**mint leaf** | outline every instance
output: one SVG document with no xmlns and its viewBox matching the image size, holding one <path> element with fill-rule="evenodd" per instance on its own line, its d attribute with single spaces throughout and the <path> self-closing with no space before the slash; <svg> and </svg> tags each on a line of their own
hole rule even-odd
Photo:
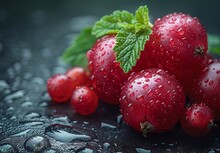
<svg viewBox="0 0 220 153">
<path fill-rule="evenodd" d="M 151 33 L 152 24 L 149 21 L 148 9 L 147 6 L 140 6 L 134 15 L 126 11 L 117 11 L 113 12 L 113 14 L 105 16 L 95 23 L 94 27 L 92 29 L 92 34 L 99 38 L 105 35 L 110 34 L 116 34 L 116 45 L 113 50 L 116 52 L 116 61 L 120 62 L 121 67 L 125 73 L 129 72 L 132 68 L 132 67 L 136 65 L 136 61 L 140 58 L 140 53 L 144 48 L 146 41 L 149 40 L 149 36 Z"/>
<path fill-rule="evenodd" d="M 118 32 L 118 33 L 116 37 L 117 40 L 116 45 L 114 48 L 115 51 L 116 49 L 116 59 L 119 63 L 120 61 L 120 65 L 123 69 L 125 73 L 129 72 L 132 68 L 132 67 L 136 65 L 136 60 L 140 58 L 140 51 L 144 50 L 144 47 L 146 42 L 149 38 L 149 34 L 151 33 L 151 30 L 146 30 L 145 33 L 135 33 L 133 30 L 132 32 L 122 31 Z"/>
<path fill-rule="evenodd" d="M 96 40 L 96 37 L 91 34 L 92 27 L 88 27 L 84 29 L 83 29 L 79 35 L 75 38 L 71 44 L 64 52 L 62 56 L 62 58 L 65 62 L 70 64 L 72 66 L 79 66 L 86 67 L 87 65 L 87 63 L 86 52 L 92 47 Z"/>
<path fill-rule="evenodd" d="M 92 34 L 96 36 L 98 38 L 108 34 L 115 34 L 122 28 L 127 25 L 128 26 L 132 24 L 132 20 L 134 19 L 134 15 L 130 13 L 127 11 L 114 11 L 113 14 L 104 16 L 100 20 L 96 22 L 92 29 Z"/>
<path fill-rule="evenodd" d="M 146 26 L 150 25 L 149 24 L 149 17 L 148 13 L 149 13 L 147 6 L 140 6 L 136 12 L 135 15 L 136 20 L 140 23 Z"/>
<path fill-rule="evenodd" d="M 208 34 L 208 44 L 209 52 L 212 54 L 220 55 L 220 36 L 211 34 Z"/>
</svg>

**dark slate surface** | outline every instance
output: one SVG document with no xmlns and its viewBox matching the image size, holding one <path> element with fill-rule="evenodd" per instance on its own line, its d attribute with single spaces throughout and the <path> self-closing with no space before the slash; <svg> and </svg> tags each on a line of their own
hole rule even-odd
<svg viewBox="0 0 220 153">
<path fill-rule="evenodd" d="M 161 1 L 134 1 L 130 0 L 126 1 L 118 0 L 113 1 L 101 0 L 96 1 L 90 0 L 85 0 L 75 1 L 67 0 L 61 1 L 57 0 L 39 1 L 1 1 L 0 3 L 0 153 L 5 152 L 42 152 L 46 153 L 71 152 L 85 153 L 108 152 L 138 153 L 159 152 L 196 152 L 200 153 L 205 152 L 220 152 L 220 132 L 218 128 L 212 131 L 207 137 L 200 139 L 193 139 L 184 135 L 178 125 L 174 130 L 167 133 L 150 135 L 146 138 L 125 125 L 121 118 L 120 112 L 118 106 L 111 106 L 101 102 L 99 107 L 95 114 L 88 117 L 84 117 L 77 114 L 70 108 L 68 103 L 59 105 L 51 103 L 46 91 L 45 84 L 48 77 L 54 74 L 65 72 L 68 66 L 63 63 L 59 58 L 63 51 L 82 27 L 91 24 L 101 16 L 111 13 L 114 9 L 125 9 L 133 12 L 140 5 L 148 4 L 151 11 L 152 22 L 156 18 L 175 11 L 188 13 L 199 18 L 210 33 L 219 33 L 220 20 L 216 17 L 220 13 L 218 0 L 208 1 L 177 1 L 173 0 Z"/>
</svg>

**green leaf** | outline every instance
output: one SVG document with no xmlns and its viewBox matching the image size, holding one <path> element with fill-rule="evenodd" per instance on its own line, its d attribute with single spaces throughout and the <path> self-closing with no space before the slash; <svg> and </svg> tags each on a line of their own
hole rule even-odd
<svg viewBox="0 0 220 153">
<path fill-rule="evenodd" d="M 149 24 L 149 17 L 148 13 L 149 13 L 147 6 L 140 6 L 136 12 L 135 15 L 137 21 L 142 24 L 146 26 L 150 25 Z"/>
<path fill-rule="evenodd" d="M 212 54 L 220 55 L 220 36 L 211 34 L 208 34 L 208 44 L 209 52 Z"/>
<path fill-rule="evenodd" d="M 87 65 L 87 63 L 86 52 L 92 47 L 96 40 L 96 37 L 91 34 L 92 27 L 88 27 L 84 29 L 83 29 L 79 35 L 75 37 L 75 38 L 71 44 L 64 52 L 62 56 L 62 58 L 65 62 L 70 64 L 72 66 L 79 66 L 86 67 Z"/>
<path fill-rule="evenodd" d="M 123 69 L 125 73 L 129 72 L 132 68 L 132 67 L 136 65 L 136 60 L 140 58 L 140 50 L 141 52 L 144 48 L 146 41 L 149 40 L 149 36 L 151 32 L 151 30 L 147 30 L 143 33 L 135 33 L 135 29 L 132 31 L 119 31 L 116 37 L 117 40 L 116 45 L 114 48 L 114 49 L 116 52 L 116 59 L 119 63 L 120 61 L 120 65 Z"/>
<path fill-rule="evenodd" d="M 128 26 L 132 25 L 132 20 L 134 19 L 134 15 L 130 13 L 127 11 L 114 11 L 113 14 L 104 16 L 100 20 L 96 22 L 92 29 L 92 34 L 96 36 L 98 38 L 108 34 L 115 34 L 122 28 L 126 26 Z"/>
</svg>

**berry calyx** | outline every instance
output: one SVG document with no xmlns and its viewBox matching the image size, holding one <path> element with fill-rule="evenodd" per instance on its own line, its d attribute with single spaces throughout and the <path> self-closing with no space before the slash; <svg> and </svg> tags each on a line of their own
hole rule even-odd
<svg viewBox="0 0 220 153">
<path fill-rule="evenodd" d="M 213 113 L 211 109 L 203 103 L 198 103 L 200 104 L 195 104 L 188 108 L 186 110 L 184 114 L 181 119 L 181 125 L 185 133 L 191 136 L 196 137 L 202 137 L 208 134 L 213 126 Z"/>
<path fill-rule="evenodd" d="M 120 98 L 120 105 L 123 118 L 125 122 L 136 130 L 143 133 L 145 135 L 150 132 L 154 132 L 155 133 L 168 131 L 173 128 L 180 118 L 184 109 L 185 101 L 185 96 L 181 86 L 177 80 L 172 76 L 167 73 L 161 69 L 148 69 L 135 73 L 133 73 L 123 87 Z"/>
<path fill-rule="evenodd" d="M 98 98 L 94 91 L 90 88 L 86 86 L 80 86 L 82 87 L 77 87 L 73 92 L 70 104 L 73 109 L 78 113 L 82 115 L 89 115 L 95 112 L 96 109 L 98 105 Z"/>
<path fill-rule="evenodd" d="M 70 99 L 73 91 L 75 88 L 74 82 L 71 78 L 66 76 L 66 75 L 61 74 L 57 74 L 49 78 L 47 82 L 47 90 L 51 98 L 54 102 L 64 102 Z"/>
</svg>

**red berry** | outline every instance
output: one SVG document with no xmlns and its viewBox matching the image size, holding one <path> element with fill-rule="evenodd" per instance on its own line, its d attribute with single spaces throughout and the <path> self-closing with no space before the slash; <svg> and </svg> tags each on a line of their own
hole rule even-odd
<svg viewBox="0 0 220 153">
<path fill-rule="evenodd" d="M 210 130 L 213 125 L 213 114 L 210 108 L 205 105 L 206 104 L 201 103 L 199 104 L 195 104 L 190 107 L 186 109 L 185 113 L 181 119 L 181 125 L 186 134 L 187 134 L 194 137 L 200 137 L 204 136 L 208 134 Z"/>
<path fill-rule="evenodd" d="M 188 91 L 188 87 L 193 77 L 196 76 L 201 69 L 204 68 L 203 63 L 204 58 L 207 52 L 207 35 L 204 27 L 200 23 L 198 19 L 181 13 L 173 13 L 175 14 L 170 14 L 156 21 L 153 28 L 153 32 L 150 36 L 150 40 L 146 44 L 145 48 L 145 52 L 143 52 L 147 58 L 146 60 L 151 67 L 155 67 L 163 69 L 176 76 L 178 81 L 183 85 L 185 91 Z"/>
<path fill-rule="evenodd" d="M 73 91 L 75 88 L 75 87 L 74 83 L 72 79 L 66 76 L 61 74 L 57 74 L 48 79 L 47 84 L 47 90 L 49 94 L 53 101 L 58 102 L 64 102 L 70 99 Z"/>
<path fill-rule="evenodd" d="M 91 74 L 91 78 L 92 84 L 99 98 L 103 100 L 105 102 L 107 102 L 111 104 L 116 104 L 120 103 L 118 101 L 121 89 L 122 86 L 129 76 L 129 74 L 125 74 L 121 68 L 120 69 L 120 64 L 116 61 L 115 57 L 115 53 L 113 50 L 116 41 L 115 36 L 116 35 L 107 35 L 98 40 L 97 41 L 93 47 L 87 54 L 88 59 L 89 63 L 89 69 Z"/>
<path fill-rule="evenodd" d="M 83 86 L 76 88 L 73 93 L 71 101 L 71 106 L 74 110 L 80 114 L 84 115 L 88 115 L 93 113 L 96 109 L 98 105 L 98 98 L 94 91 L 88 87 L 86 86 Z"/>
<path fill-rule="evenodd" d="M 74 82 L 74 83 L 76 87 L 79 86 L 86 85 L 89 81 L 89 77 L 87 71 L 81 67 L 74 67 L 70 69 L 66 72 L 66 76 L 70 77 Z"/>
<path fill-rule="evenodd" d="M 123 118 L 126 123 L 138 131 L 142 131 L 143 135 L 149 132 L 162 132 L 167 131 L 173 128 L 180 118 L 184 109 L 185 101 L 185 96 L 183 92 L 182 88 L 179 83 L 175 78 L 175 77 L 170 75 L 161 69 L 147 69 L 140 72 L 135 73 L 131 75 L 125 85 L 123 86 L 121 94 L 120 103 Z"/>
<path fill-rule="evenodd" d="M 200 74 L 194 81 L 191 87 L 190 98 L 193 103 L 202 102 L 209 106 L 213 111 L 214 113 L 214 117 L 216 120 L 220 120 L 220 60 L 214 60 L 216 61 L 211 61 L 207 67 Z"/>
</svg>

